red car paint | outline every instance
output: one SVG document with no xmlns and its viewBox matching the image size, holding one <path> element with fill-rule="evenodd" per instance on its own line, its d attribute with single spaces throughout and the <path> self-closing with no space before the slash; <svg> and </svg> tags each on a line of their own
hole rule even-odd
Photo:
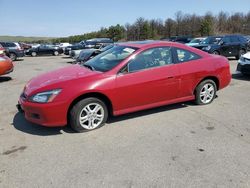
<svg viewBox="0 0 250 188">
<path fill-rule="evenodd" d="M 6 56 L 2 55 L 0 55 L 0 76 L 3 75 L 7 74 L 13 71 L 14 67 L 11 59 Z"/>
<path fill-rule="evenodd" d="M 195 98 L 194 93 L 196 87 L 200 82 L 206 78 L 213 78 L 217 80 L 218 90 L 228 86 L 231 80 L 231 77 L 228 60 L 221 56 L 211 55 L 197 49 L 177 43 L 165 42 L 153 42 L 149 44 L 127 43 L 121 44 L 126 46 L 140 48 L 131 55 L 111 70 L 106 72 L 101 72 L 93 71 L 79 65 L 74 65 L 44 74 L 33 79 L 24 87 L 24 94 L 20 97 L 19 102 L 25 113 L 26 119 L 34 123 L 49 127 L 60 126 L 65 126 L 67 123 L 67 115 L 74 102 L 77 98 L 85 95 L 89 96 L 98 94 L 106 97 L 111 103 L 112 111 L 113 115 L 118 115 L 160 106 L 180 102 L 192 100 Z M 145 50 L 156 47 L 169 47 L 183 49 L 199 55 L 200 59 L 182 63 L 168 65 L 127 74 L 120 74 L 119 72 L 129 61 L 133 57 Z M 62 89 L 61 93 L 51 102 L 44 104 L 30 102 L 28 99 L 35 94 L 54 89 Z M 40 119 L 34 118 L 34 114 L 38 114 Z"/>
</svg>

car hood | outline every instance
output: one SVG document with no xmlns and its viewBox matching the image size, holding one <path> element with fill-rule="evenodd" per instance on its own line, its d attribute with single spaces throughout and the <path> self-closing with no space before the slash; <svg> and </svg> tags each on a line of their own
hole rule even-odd
<svg viewBox="0 0 250 188">
<path fill-rule="evenodd" d="M 32 95 L 34 91 L 42 89 L 47 87 L 51 85 L 58 84 L 58 87 L 63 87 L 63 83 L 66 81 L 68 81 L 76 79 L 88 77 L 96 74 L 100 74 L 100 72 L 92 71 L 80 65 L 72 65 L 70 66 L 46 73 L 38 76 L 30 80 L 25 87 L 25 94 L 29 96 L 31 93 Z M 57 88 L 53 88 L 51 89 L 55 89 Z"/>
<path fill-rule="evenodd" d="M 198 45 L 197 45 L 192 46 L 199 49 L 203 49 L 204 47 L 211 46 L 212 48 L 217 46 L 219 45 L 213 44 L 200 44 Z"/>
<path fill-rule="evenodd" d="M 247 59 L 250 59 L 250 52 L 249 52 L 245 54 L 242 56 Z"/>
</svg>

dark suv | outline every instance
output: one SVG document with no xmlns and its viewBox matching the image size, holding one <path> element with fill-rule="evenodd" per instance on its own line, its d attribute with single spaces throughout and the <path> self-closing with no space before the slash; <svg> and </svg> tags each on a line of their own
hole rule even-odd
<svg viewBox="0 0 250 188">
<path fill-rule="evenodd" d="M 194 47 L 200 49 L 209 53 L 218 55 L 222 55 L 226 57 L 236 57 L 236 59 L 239 59 L 241 55 L 246 53 L 248 44 L 246 38 L 245 38 L 241 35 L 226 35 L 222 36 L 212 36 L 208 37 L 198 45 L 192 47 Z"/>
<path fill-rule="evenodd" d="M 176 42 L 184 44 L 189 43 L 192 39 L 192 37 L 190 36 L 173 36 L 169 38 L 162 38 L 161 40 L 167 41 Z"/>
<path fill-rule="evenodd" d="M 0 42 L 0 43 L 6 50 L 6 55 L 12 59 L 13 61 L 16 60 L 18 59 L 16 58 L 23 57 L 24 55 L 24 51 L 17 42 Z"/>
</svg>

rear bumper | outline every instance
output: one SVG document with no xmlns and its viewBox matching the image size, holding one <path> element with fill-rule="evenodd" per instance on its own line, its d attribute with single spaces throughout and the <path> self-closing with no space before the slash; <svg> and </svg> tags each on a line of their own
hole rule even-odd
<svg viewBox="0 0 250 188">
<path fill-rule="evenodd" d="M 24 112 L 25 119 L 33 123 L 47 127 L 61 127 L 67 125 L 67 109 L 64 107 L 67 106 L 63 103 L 55 103 L 41 104 L 29 102 L 24 100 L 23 100 L 21 96 L 18 102 L 17 108 L 20 112 Z"/>
</svg>

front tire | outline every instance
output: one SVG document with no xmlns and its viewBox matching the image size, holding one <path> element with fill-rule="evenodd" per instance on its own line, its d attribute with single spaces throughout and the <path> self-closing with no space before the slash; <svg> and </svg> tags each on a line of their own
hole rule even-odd
<svg viewBox="0 0 250 188">
<path fill-rule="evenodd" d="M 54 56 L 58 56 L 59 54 L 59 52 L 58 51 L 54 51 L 53 55 L 54 53 Z"/>
<path fill-rule="evenodd" d="M 84 132 L 89 131 L 100 128 L 101 127 L 106 123 L 108 116 L 108 111 L 107 107 L 104 102 L 99 99 L 95 98 L 87 98 L 80 101 L 74 105 L 70 112 L 69 121 L 71 128 L 77 132 Z"/>
<path fill-rule="evenodd" d="M 14 53 L 9 53 L 9 56 L 12 61 L 16 61 L 17 59 L 17 55 Z"/>
<path fill-rule="evenodd" d="M 217 51 L 215 51 L 211 54 L 218 55 L 219 55 L 221 54 Z"/>
<path fill-rule="evenodd" d="M 217 89 L 216 85 L 214 81 L 210 79 L 209 79 L 202 81 L 197 87 L 195 93 L 195 103 L 198 105 L 206 105 L 212 103 L 216 95 Z"/>
<path fill-rule="evenodd" d="M 31 55 L 32 57 L 36 57 L 37 55 L 37 53 L 36 52 L 32 52 Z"/>
</svg>

